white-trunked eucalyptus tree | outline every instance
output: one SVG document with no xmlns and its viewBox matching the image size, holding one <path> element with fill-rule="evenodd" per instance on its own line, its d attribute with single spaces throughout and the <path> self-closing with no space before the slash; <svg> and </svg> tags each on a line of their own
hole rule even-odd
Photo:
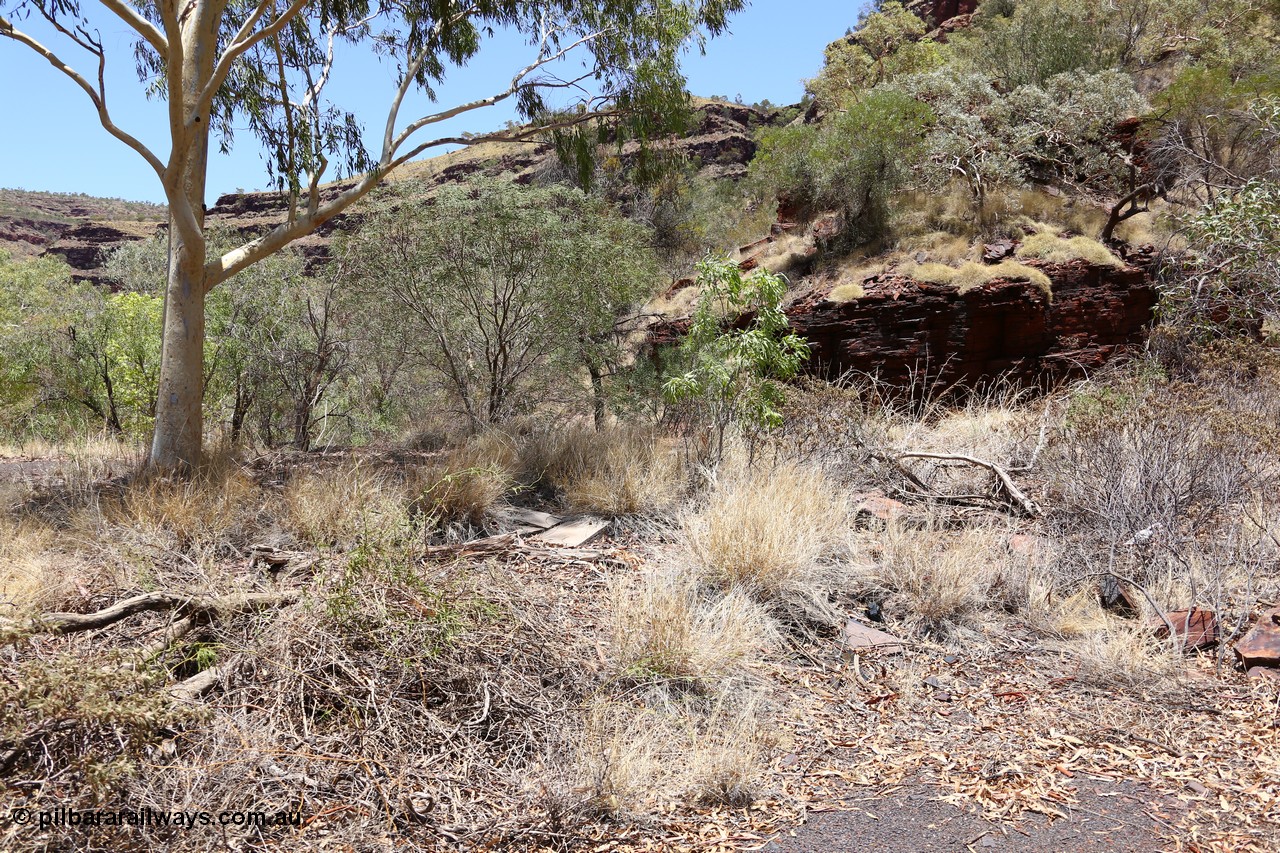
<svg viewBox="0 0 1280 853">
<path fill-rule="evenodd" d="M 210 289 L 317 228 L 361 198 L 400 165 L 437 145 L 529 141 L 536 133 L 559 132 L 566 151 L 587 151 L 589 138 L 649 138 L 669 130 L 687 102 L 678 60 L 689 42 L 720 33 L 743 0 L 0 0 L 0 36 L 38 53 L 85 92 L 103 128 L 146 160 L 162 183 L 169 207 L 170 252 L 156 418 L 149 459 L 153 468 L 181 471 L 198 463 L 201 453 L 205 297 Z M 270 176 L 289 196 L 288 216 L 270 231 L 217 257 L 208 256 L 203 217 L 210 136 L 230 146 L 233 123 L 246 123 L 266 147 Z M 126 23 L 139 37 L 135 51 L 140 83 L 161 97 L 167 110 L 170 150 L 157 152 L 114 121 L 108 107 L 105 69 L 108 58 L 100 28 Z M 396 85 L 387 95 L 385 123 L 368 139 L 352 113 L 326 99 L 323 92 L 334 66 L 335 44 L 363 45 L 396 67 Z M 492 56 L 492 62 L 511 63 L 511 83 L 487 96 L 421 115 L 404 115 L 412 92 L 423 91 L 436 110 L 438 83 L 479 55 L 500 29 L 520 33 L 528 43 L 528 57 Z M 432 125 L 512 98 L 530 127 L 487 134 L 423 138 Z M 358 177 L 336 192 L 322 193 L 320 185 L 331 163 Z M 87 53 L 93 67 L 86 74 L 72 66 L 67 51 Z"/>
</svg>

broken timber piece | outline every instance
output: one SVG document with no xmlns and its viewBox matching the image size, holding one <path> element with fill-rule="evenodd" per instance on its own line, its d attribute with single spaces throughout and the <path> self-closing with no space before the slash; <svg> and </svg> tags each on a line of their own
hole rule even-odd
<svg viewBox="0 0 1280 853">
<path fill-rule="evenodd" d="M 1265 612 L 1259 621 L 1235 646 L 1235 650 L 1246 669 L 1258 666 L 1269 667 L 1280 667 L 1280 606 Z"/>
<path fill-rule="evenodd" d="M 499 517 L 516 524 L 520 528 L 531 528 L 539 530 L 545 530 L 557 526 L 565 520 L 561 517 L 534 510 L 516 507 L 509 507 L 498 513 Z M 526 532 L 518 528 L 517 532 Z"/>
<path fill-rule="evenodd" d="M 565 522 L 533 537 L 536 541 L 557 546 L 575 548 L 591 540 L 609 526 L 610 521 L 589 517 L 585 517 Z"/>
<path fill-rule="evenodd" d="M 847 646 L 853 651 L 875 650 L 890 653 L 902 653 L 905 649 L 904 641 L 899 638 L 851 619 L 846 622 L 844 630 L 844 639 Z"/>
</svg>

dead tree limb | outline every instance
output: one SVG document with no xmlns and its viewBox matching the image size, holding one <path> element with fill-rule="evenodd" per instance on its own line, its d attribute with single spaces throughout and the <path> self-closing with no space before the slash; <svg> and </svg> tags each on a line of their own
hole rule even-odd
<svg viewBox="0 0 1280 853">
<path fill-rule="evenodd" d="M 169 592 L 146 593 L 126 599 L 94 613 L 84 614 L 54 612 L 38 615 L 24 621 L 0 620 L 0 635 L 12 638 L 28 633 L 70 634 L 105 628 L 138 613 L 158 611 L 171 611 L 181 616 L 212 618 L 218 615 L 266 609 L 295 603 L 300 596 L 296 591 L 266 593 L 239 593 L 210 598 Z"/>
<path fill-rule="evenodd" d="M 1040 515 L 1040 508 L 1020 490 L 1006 471 L 994 463 L 964 454 L 952 454 L 915 451 L 897 453 L 896 461 L 912 458 L 918 458 L 944 461 L 959 462 L 985 468 L 994 475 L 1009 503 L 1026 517 L 1036 517 Z M 919 485 L 919 479 L 913 475 L 909 478 Z"/>
<path fill-rule="evenodd" d="M 167 692 L 172 699 L 179 701 L 193 701 L 212 689 L 234 671 L 239 666 L 241 659 L 237 656 L 222 664 L 208 668 L 185 680 L 168 688 Z"/>
</svg>

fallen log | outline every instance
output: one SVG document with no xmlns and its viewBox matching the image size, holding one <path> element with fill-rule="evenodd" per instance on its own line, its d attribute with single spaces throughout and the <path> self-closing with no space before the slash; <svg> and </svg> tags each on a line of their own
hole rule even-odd
<svg viewBox="0 0 1280 853">
<path fill-rule="evenodd" d="M 296 591 L 265 593 L 238 593 L 215 597 L 195 596 L 170 592 L 150 592 L 125 599 L 96 612 L 85 614 L 56 612 L 37 615 L 25 620 L 0 620 L 0 635 L 12 639 L 27 633 L 64 634 L 77 633 L 105 628 L 139 613 L 161 611 L 171 611 L 179 616 L 211 618 L 216 616 L 271 608 L 295 603 L 300 597 Z"/>
<path fill-rule="evenodd" d="M 915 451 L 907 451 L 896 455 L 895 460 L 905 475 L 919 488 L 929 489 L 924 483 L 901 464 L 904 459 L 927 459 L 950 462 L 958 462 L 984 468 L 993 474 L 1006 501 L 1011 507 L 1027 517 L 1036 517 L 1040 515 L 1040 508 L 1020 490 L 1006 471 L 994 463 L 965 454 L 956 454 Z M 944 494 L 935 497 L 946 498 Z"/>
</svg>

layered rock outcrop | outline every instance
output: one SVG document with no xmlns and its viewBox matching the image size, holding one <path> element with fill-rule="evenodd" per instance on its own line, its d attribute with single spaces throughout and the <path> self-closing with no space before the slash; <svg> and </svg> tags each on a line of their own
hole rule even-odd
<svg viewBox="0 0 1280 853">
<path fill-rule="evenodd" d="M 807 372 L 831 381 L 850 374 L 874 377 L 887 385 L 922 392 L 958 385 L 973 386 L 1003 376 L 1023 384 L 1046 385 L 1096 369 L 1124 349 L 1142 341 L 1153 316 L 1158 294 L 1146 268 L 1150 257 L 1140 252 L 1130 253 L 1123 264 L 1099 264 L 1081 260 L 1059 263 L 1020 259 L 1049 277 L 1049 291 L 1026 280 L 997 279 L 963 292 L 953 285 L 922 282 L 890 271 L 861 281 L 862 296 L 844 301 L 831 300 L 832 280 L 826 275 L 809 275 L 821 259 L 824 236 L 839 229 L 839 219 L 827 214 L 803 228 L 785 222 L 775 226 L 773 235 L 740 249 L 735 259 L 745 272 L 759 268 L 787 274 L 795 285 L 784 308 L 794 330 L 811 343 Z M 677 342 L 688 321 L 678 318 L 656 324 L 649 332 L 649 344 L 654 349 Z M 983 247 L 991 264 L 1013 253 L 1018 243 L 1008 240 Z M 672 290 L 693 286 L 693 279 L 685 279 Z"/>
<path fill-rule="evenodd" d="M 1003 375 L 1025 383 L 1048 383 L 1096 369 L 1123 349 L 1142 340 L 1156 304 L 1156 293 L 1145 271 L 1137 267 L 1100 266 L 1079 260 L 1061 264 L 1036 264 L 1052 282 L 1052 296 L 1030 282 L 997 280 L 961 293 L 955 288 L 891 276 L 866 284 L 864 296 L 847 302 L 834 302 L 817 293 L 796 301 L 786 311 L 796 331 L 808 339 L 812 347 L 809 370 L 831 380 L 847 373 L 872 375 L 893 386 L 904 387 L 923 381 L 933 389 L 959 384 L 973 385 Z"/>
</svg>

